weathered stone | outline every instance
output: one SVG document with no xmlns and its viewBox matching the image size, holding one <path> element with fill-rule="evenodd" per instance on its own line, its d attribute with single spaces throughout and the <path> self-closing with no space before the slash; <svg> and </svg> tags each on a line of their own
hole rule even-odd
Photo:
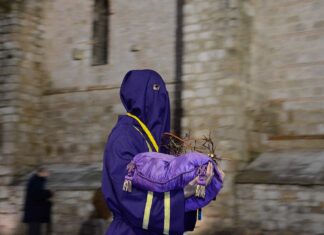
<svg viewBox="0 0 324 235">
<path fill-rule="evenodd" d="M 0 214 L 12 214 L 17 212 L 17 209 L 15 205 L 11 204 L 7 201 L 1 201 L 0 204 Z"/>
<path fill-rule="evenodd" d="M 82 60 L 84 58 L 84 54 L 82 50 L 78 49 L 74 49 L 72 53 L 72 56 L 74 60 Z"/>
<path fill-rule="evenodd" d="M 0 200 L 3 199 L 5 199 L 9 197 L 9 191 L 8 187 L 4 186 L 0 186 Z"/>
<path fill-rule="evenodd" d="M 286 151 L 268 152 L 264 152 L 257 160 L 247 167 L 245 171 L 240 174 L 237 179 L 240 182 L 268 183 L 274 183 L 275 184 L 280 182 L 290 184 L 304 185 L 323 184 L 322 180 L 324 179 L 322 175 L 324 164 L 321 159 L 324 157 L 323 151 L 321 150 L 298 151 L 294 150 L 284 150 Z"/>
<path fill-rule="evenodd" d="M 11 173 L 13 172 L 11 170 L 10 167 L 6 166 L 1 166 L 0 164 L 0 176 L 5 176 L 10 174 Z"/>
</svg>

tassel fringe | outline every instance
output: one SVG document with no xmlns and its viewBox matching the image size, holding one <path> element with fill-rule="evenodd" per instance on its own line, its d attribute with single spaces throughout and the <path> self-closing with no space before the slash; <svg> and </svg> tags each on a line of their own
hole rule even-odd
<svg viewBox="0 0 324 235">
<path fill-rule="evenodd" d="M 203 185 L 197 185 L 196 188 L 195 195 L 196 197 L 205 198 L 206 191 L 206 187 Z"/>
<path fill-rule="evenodd" d="M 132 181 L 131 181 L 127 179 L 125 179 L 123 185 L 123 191 L 130 192 L 132 192 Z"/>
</svg>

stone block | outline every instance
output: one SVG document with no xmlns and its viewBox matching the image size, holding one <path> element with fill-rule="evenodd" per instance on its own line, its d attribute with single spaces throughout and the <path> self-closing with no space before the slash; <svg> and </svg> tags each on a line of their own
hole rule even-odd
<svg viewBox="0 0 324 235">
<path fill-rule="evenodd" d="M 262 225 L 262 228 L 268 231 L 275 231 L 277 228 L 277 223 L 275 221 L 271 220 L 265 220 L 264 222 L 263 220 L 261 227 Z"/>
<path fill-rule="evenodd" d="M 10 204 L 9 201 L 0 201 L 0 214 L 12 214 L 17 212 L 17 209 L 15 205 L 14 204 Z"/>
<path fill-rule="evenodd" d="M 313 196 L 311 192 L 307 191 L 299 191 L 301 192 L 297 192 L 297 196 L 298 200 L 304 201 L 308 201 L 312 200 Z"/>
<path fill-rule="evenodd" d="M 0 200 L 7 199 L 9 196 L 9 190 L 7 186 L 0 186 Z"/>
<path fill-rule="evenodd" d="M 1 165 L 0 166 L 0 176 L 6 176 L 12 173 L 12 171 L 10 167 L 9 166 Z"/>
<path fill-rule="evenodd" d="M 17 112 L 17 108 L 15 107 L 2 107 L 1 109 L 0 107 L 0 112 L 2 115 L 11 114 L 15 114 Z"/>
<path fill-rule="evenodd" d="M 184 26 L 184 27 L 183 29 L 185 33 L 196 32 L 201 30 L 201 25 L 199 24 L 192 24 L 188 25 Z"/>
<path fill-rule="evenodd" d="M 10 154 L 15 152 L 16 151 L 16 147 L 14 143 L 8 142 L 6 142 L 2 144 L 2 153 L 5 154 Z"/>
<path fill-rule="evenodd" d="M 228 7 L 231 8 L 238 8 L 239 6 L 239 0 L 229 0 L 228 3 Z"/>
<path fill-rule="evenodd" d="M 80 60 L 84 59 L 84 54 L 83 50 L 76 48 L 74 50 L 73 48 L 72 57 L 74 60 Z"/>
<path fill-rule="evenodd" d="M 4 43 L 3 44 L 3 48 L 7 50 L 14 49 L 18 49 L 19 47 L 18 43 L 13 41 L 8 41 Z"/>
<path fill-rule="evenodd" d="M 271 200 L 275 199 L 279 199 L 280 197 L 280 192 L 278 191 L 271 191 L 267 190 L 266 194 L 266 198 Z"/>
<path fill-rule="evenodd" d="M 313 199 L 318 202 L 324 202 L 324 191 L 318 191 L 314 194 L 313 195 Z"/>
</svg>

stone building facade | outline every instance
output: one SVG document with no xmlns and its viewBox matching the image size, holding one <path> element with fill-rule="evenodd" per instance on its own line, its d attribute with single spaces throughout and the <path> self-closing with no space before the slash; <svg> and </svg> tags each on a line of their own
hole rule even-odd
<svg viewBox="0 0 324 235">
<path fill-rule="evenodd" d="M 231 160 L 222 162 L 226 175 L 224 188 L 217 200 L 204 209 L 204 217 L 193 234 L 214 234 L 219 231 L 235 234 L 324 234 L 323 219 L 324 202 L 322 173 L 324 169 L 324 103 L 323 52 L 324 2 L 320 0 L 282 0 L 278 1 L 256 0 L 108 0 L 84 0 L 80 1 L 46 0 L 22 0 L 12 1 L 0 0 L 0 208 L 0 234 L 19 234 L 23 229 L 20 222 L 24 180 L 26 175 L 39 164 L 48 166 L 54 172 L 48 186 L 55 190 L 54 234 L 77 234 L 82 222 L 86 220 L 91 212 L 91 195 L 100 184 L 100 164 L 105 141 L 119 114 L 125 113 L 119 99 L 119 89 L 122 78 L 129 69 L 150 68 L 157 70 L 165 79 L 171 95 L 173 112 L 173 129 L 182 133 L 188 132 L 197 137 L 211 133 L 217 144 L 217 151 Z M 96 58 L 95 47 L 100 46 L 100 42 L 104 42 L 106 55 Z M 107 31 L 101 31 L 100 19 L 106 20 Z M 103 5 L 108 9 L 99 12 Z M 296 176 L 298 180 L 291 180 L 291 176 Z M 64 183 L 62 179 L 73 179 Z"/>
</svg>

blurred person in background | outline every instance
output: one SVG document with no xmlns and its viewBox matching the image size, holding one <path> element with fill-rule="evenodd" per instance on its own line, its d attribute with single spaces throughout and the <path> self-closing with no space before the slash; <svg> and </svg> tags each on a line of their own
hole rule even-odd
<svg viewBox="0 0 324 235">
<path fill-rule="evenodd" d="M 47 235 L 51 234 L 51 211 L 52 203 L 50 199 L 54 195 L 51 191 L 45 188 L 46 181 L 50 174 L 50 173 L 45 167 L 41 167 L 37 169 L 36 173 L 32 175 L 27 184 L 25 198 L 24 211 L 23 222 L 27 224 L 27 235 Z M 46 232 L 43 231 L 46 230 Z"/>
<path fill-rule="evenodd" d="M 152 151 L 156 145 L 161 145 L 162 132 L 170 132 L 170 102 L 168 92 L 165 84 L 162 78 L 157 72 L 150 70 L 134 70 L 127 73 L 122 83 L 120 90 L 120 94 L 122 102 L 128 113 L 120 116 L 108 139 L 104 153 L 102 180 L 102 190 L 107 203 L 113 214 L 113 220 L 105 235 L 137 235 L 182 234 L 186 231 L 192 231 L 196 223 L 196 211 L 185 212 L 185 199 L 194 194 L 193 183 L 191 182 L 181 190 L 171 190 L 167 196 L 162 193 L 154 193 L 139 189 L 134 187 L 131 194 L 123 191 L 123 187 L 124 177 L 127 172 L 127 166 L 136 154 L 144 152 Z M 147 131 L 151 133 L 151 138 L 144 135 Z M 143 128 L 138 119 L 147 127 Z M 208 178 L 213 176 L 207 175 Z"/>
</svg>

